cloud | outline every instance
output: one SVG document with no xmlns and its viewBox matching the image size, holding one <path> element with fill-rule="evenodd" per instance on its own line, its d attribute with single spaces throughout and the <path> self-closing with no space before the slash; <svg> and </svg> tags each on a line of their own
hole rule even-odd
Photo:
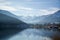
<svg viewBox="0 0 60 40">
<path fill-rule="evenodd" d="M 3 5 L 8 5 L 12 4 L 12 2 L 5 0 L 0 0 L 0 6 Z"/>
<path fill-rule="evenodd" d="M 59 8 L 55 8 L 43 9 L 36 9 L 24 7 L 18 7 L 19 11 L 20 11 L 17 16 L 26 16 L 24 17 L 29 16 L 39 16 L 52 14 L 57 11 L 60 10 Z"/>
<path fill-rule="evenodd" d="M 9 6 L 0 6 L 0 9 L 4 10 L 13 11 L 17 11 L 17 9 L 13 7 Z"/>
<path fill-rule="evenodd" d="M 60 8 L 57 8 L 53 7 L 49 9 L 52 11 L 56 11 L 60 10 Z"/>
<path fill-rule="evenodd" d="M 0 2 L 0 5 L 9 5 L 13 3 L 10 2 Z"/>
<path fill-rule="evenodd" d="M 39 16 L 52 14 L 59 10 L 60 10 L 59 8 L 56 8 L 52 7 L 54 8 L 44 9 L 39 9 L 27 8 L 23 7 L 25 8 L 21 7 L 23 8 L 20 8 L 20 12 L 22 12 L 17 16 Z"/>
<path fill-rule="evenodd" d="M 32 8 L 24 7 L 18 6 L 20 7 L 15 7 L 18 9 L 18 13 L 17 14 L 15 13 L 17 16 L 33 16 L 32 12 L 33 12 L 34 9 Z"/>
<path fill-rule="evenodd" d="M 32 8 L 24 7 L 18 7 L 19 10 L 23 10 L 28 11 L 34 10 Z"/>
<path fill-rule="evenodd" d="M 52 7 L 47 9 L 34 9 L 36 7 L 40 8 L 40 7 L 43 7 L 42 5 L 40 7 L 38 7 L 39 4 L 41 3 L 34 3 L 34 2 L 30 2 L 34 0 L 22 0 L 21 5 L 19 3 L 17 3 L 18 5 L 16 6 L 15 1 L 11 1 L 11 2 L 9 0 L 0 0 L 0 9 L 3 9 L 3 10 L 8 10 L 8 11 L 17 11 L 14 14 L 16 14 L 17 16 L 42 16 L 42 15 L 49 15 L 49 14 L 52 14 L 58 10 L 60 10 L 59 8 Z M 28 4 L 31 4 L 32 6 L 28 7 Z M 24 2 L 27 2 L 27 3 L 22 3 L 24 1 Z M 36 4 L 37 6 L 35 6 L 35 4 Z M 34 5 L 35 7 L 33 8 Z M 24 7 L 24 5 L 26 6 Z M 31 9 L 30 7 L 32 7 Z M 27 3 L 29 3 L 27 4 Z M 45 5 L 44 6 L 45 7 Z M 44 4 L 44 3 L 43 3 Z M 37 4 L 38 4 L 38 5 Z M 22 6 L 21 6 L 22 5 Z"/>
<path fill-rule="evenodd" d="M 33 1 L 31 0 L 24 0 L 28 2 Z"/>
<path fill-rule="evenodd" d="M 5 1 L 7 0 L 0 0 L 0 2 Z"/>
<path fill-rule="evenodd" d="M 41 9 L 39 13 L 39 14 L 43 15 L 47 15 L 52 14 L 59 10 L 60 10 L 59 8 L 51 8 L 47 9 Z"/>
</svg>

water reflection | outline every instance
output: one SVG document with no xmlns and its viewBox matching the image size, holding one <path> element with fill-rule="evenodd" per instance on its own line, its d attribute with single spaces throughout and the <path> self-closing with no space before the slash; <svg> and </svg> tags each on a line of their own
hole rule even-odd
<svg viewBox="0 0 60 40">
<path fill-rule="evenodd" d="M 41 29 L 27 29 L 23 31 L 12 37 L 7 40 L 54 40 L 51 38 L 53 38 L 56 33 L 57 35 L 57 31 L 53 31 Z"/>
</svg>

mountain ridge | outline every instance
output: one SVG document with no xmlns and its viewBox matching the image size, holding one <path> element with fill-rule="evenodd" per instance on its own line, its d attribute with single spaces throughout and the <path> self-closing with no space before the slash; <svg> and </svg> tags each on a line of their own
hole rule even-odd
<svg viewBox="0 0 60 40">
<path fill-rule="evenodd" d="M 23 18 L 25 17 L 21 18 L 21 19 L 26 22 L 29 23 L 33 23 L 31 24 L 38 23 L 51 23 L 60 22 L 59 19 L 60 21 L 60 10 L 58 10 L 58 11 L 54 13 L 49 15 L 46 15 L 34 17 Z M 29 20 L 28 21 L 28 19 L 29 19 Z"/>
<path fill-rule="evenodd" d="M 9 22 L 11 23 L 15 22 L 16 21 L 16 23 L 22 22 L 23 24 L 23 22 L 16 18 L 18 16 L 14 15 L 8 11 L 4 10 L 0 10 L 0 17 L 1 15 L 0 20 L 1 23 L 7 21 L 5 22 L 9 21 L 13 21 L 14 22 Z M 14 20 L 15 20 L 15 21 L 14 21 Z"/>
</svg>

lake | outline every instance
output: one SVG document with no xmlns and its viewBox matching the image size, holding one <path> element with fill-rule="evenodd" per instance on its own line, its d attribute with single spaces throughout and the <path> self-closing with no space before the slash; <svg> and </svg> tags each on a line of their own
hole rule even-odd
<svg viewBox="0 0 60 40">
<path fill-rule="evenodd" d="M 57 39 L 57 36 L 60 37 L 60 32 L 51 30 L 39 29 L 35 29 L 29 28 L 31 29 L 26 29 L 20 32 L 13 36 L 8 39 L 9 40 L 55 40 L 55 36 Z"/>
</svg>

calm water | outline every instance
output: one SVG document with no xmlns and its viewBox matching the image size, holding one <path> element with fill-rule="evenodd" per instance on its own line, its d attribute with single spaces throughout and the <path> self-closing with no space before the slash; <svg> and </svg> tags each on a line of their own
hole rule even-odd
<svg viewBox="0 0 60 40">
<path fill-rule="evenodd" d="M 56 31 L 49 30 L 39 29 L 27 29 L 23 31 L 18 33 L 18 34 L 15 35 L 8 39 L 9 40 L 53 40 L 53 38 L 55 35 L 59 35 L 60 37 L 60 34 Z"/>
</svg>

